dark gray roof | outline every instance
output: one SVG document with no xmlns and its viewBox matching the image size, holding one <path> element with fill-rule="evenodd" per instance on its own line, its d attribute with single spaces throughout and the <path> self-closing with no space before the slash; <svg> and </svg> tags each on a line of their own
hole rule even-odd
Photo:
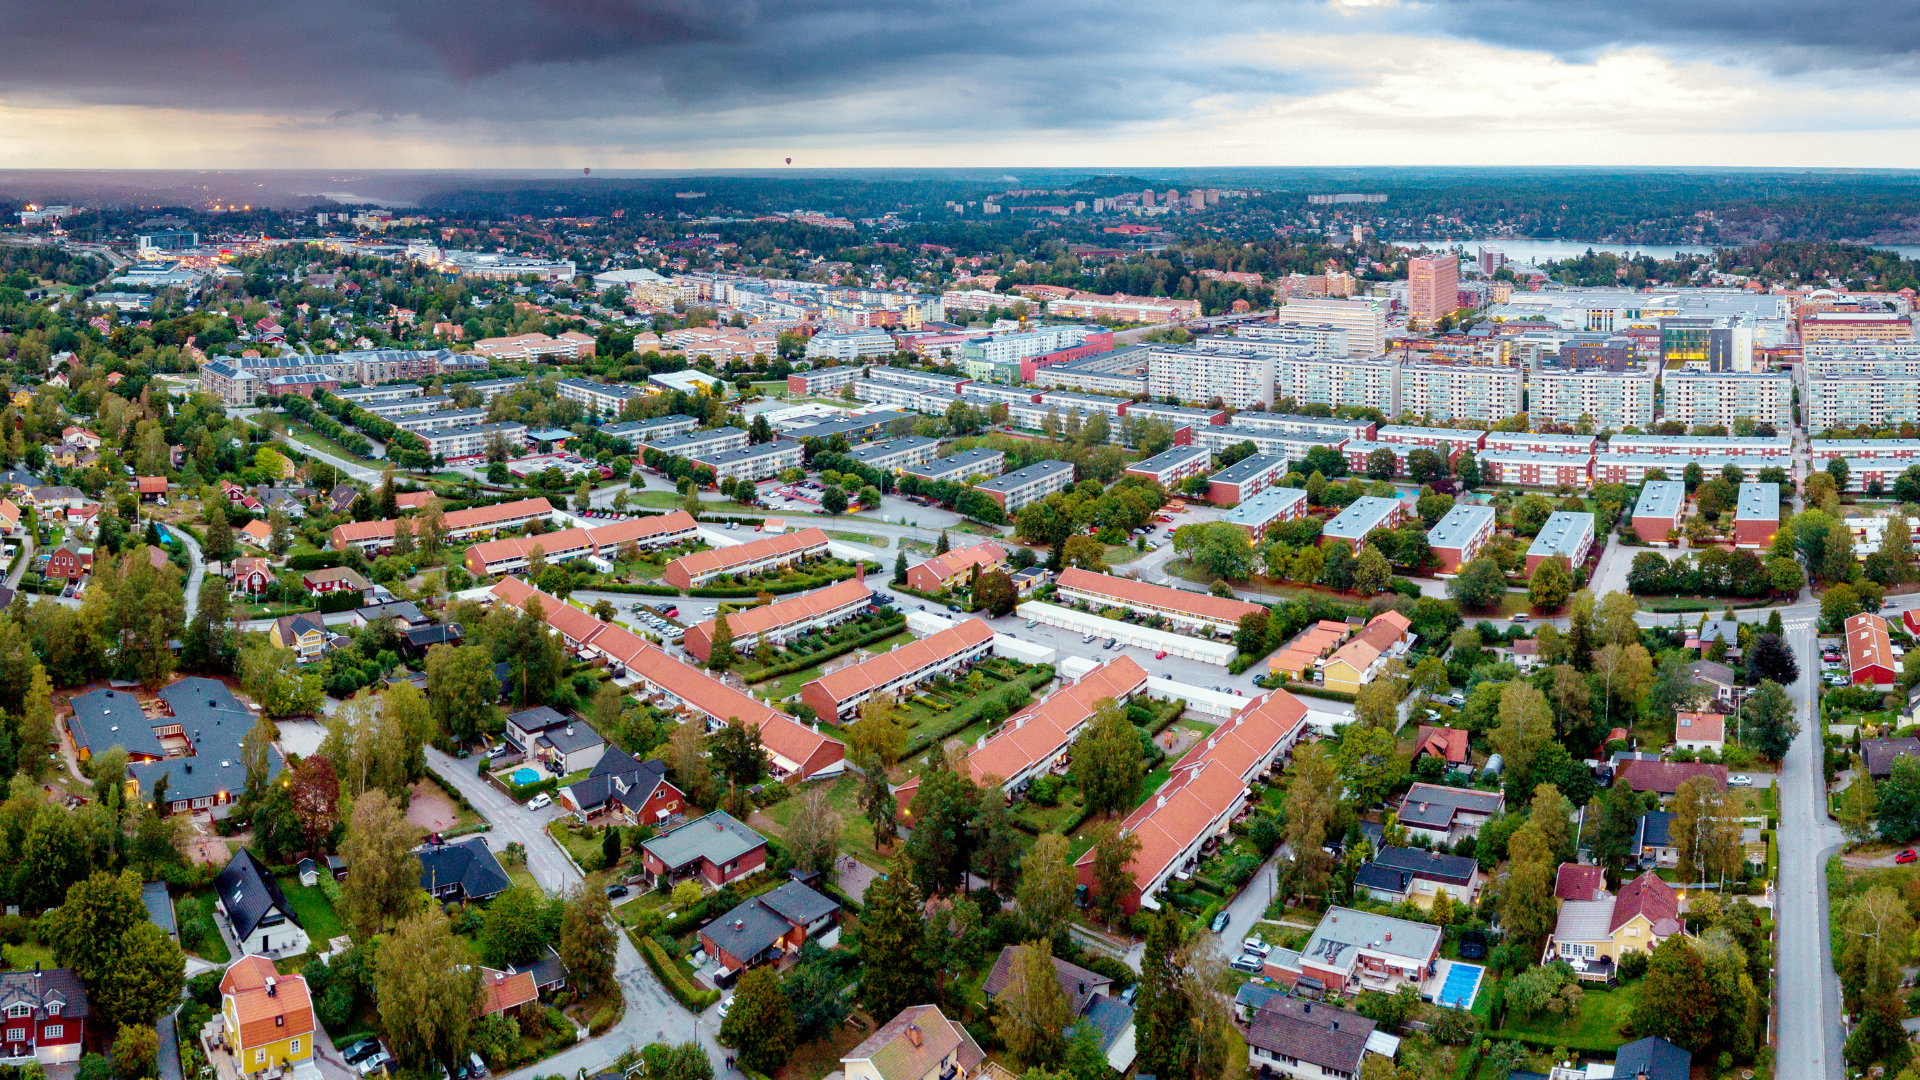
<svg viewBox="0 0 1920 1080">
<path fill-rule="evenodd" d="M 143 884 L 142 899 L 150 920 L 161 929 L 170 935 L 177 933 L 175 914 L 166 883 L 162 881 L 150 881 Z"/>
<path fill-rule="evenodd" d="M 796 881 L 791 880 L 757 898 L 760 902 L 793 925 L 804 926 L 837 910 L 839 906 L 837 902 Z"/>
<path fill-rule="evenodd" d="M 355 616 L 366 622 L 371 622 L 381 619 L 403 619 L 410 624 L 419 624 L 427 620 L 414 603 L 404 600 L 365 605 L 355 611 Z"/>
<path fill-rule="evenodd" d="M 553 708 L 543 705 L 510 714 L 507 720 L 515 726 L 529 732 L 542 731 L 557 725 L 564 726 L 567 722 L 567 717 Z"/>
<path fill-rule="evenodd" d="M 245 940 L 270 913 L 277 911 L 297 926 L 302 924 L 278 884 L 265 867 L 248 849 L 240 848 L 216 878 L 215 889 L 233 924 L 237 938 Z"/>
<path fill-rule="evenodd" d="M 416 851 L 422 866 L 421 886 L 430 892 L 456 882 L 460 885 L 463 896 L 468 899 L 487 899 L 510 887 L 511 881 L 481 837 L 472 837 L 462 841 L 424 846 Z"/>
<path fill-rule="evenodd" d="M 1639 854 L 1641 850 L 1648 846 L 1664 847 L 1670 845 L 1670 827 L 1674 815 L 1670 812 L 1654 811 L 1643 815 L 1640 819 L 1635 842 L 1635 854 Z"/>
<path fill-rule="evenodd" d="M 455 622 L 409 629 L 405 634 L 405 639 L 410 646 L 421 648 L 447 643 L 456 644 L 464 638 L 464 630 L 460 623 Z"/>
<path fill-rule="evenodd" d="M 1069 998 L 1071 1012 L 1077 1016 L 1082 1013 L 1093 996 L 1110 987 L 1112 980 L 1108 977 L 1056 957 L 1052 958 L 1061 990 Z M 1002 949 L 983 984 L 983 989 L 989 999 L 997 995 L 1013 982 L 1016 961 L 1025 945 L 1008 945 Z"/>
<path fill-rule="evenodd" d="M 1380 850 L 1372 864 L 1412 874 L 1415 877 L 1461 885 L 1469 883 L 1478 869 L 1476 861 L 1472 858 L 1438 853 L 1410 847 L 1389 847 Z"/>
<path fill-rule="evenodd" d="M 162 775 L 168 776 L 167 797 L 169 802 L 198 799 L 236 798 L 245 785 L 246 774 L 242 751 L 243 741 L 257 719 L 220 681 L 190 676 L 160 691 L 185 736 L 193 742 L 194 756 L 133 764 L 128 771 L 144 793 L 151 794 L 155 783 Z M 268 747 L 268 779 L 277 778 L 283 769 L 279 749 Z"/>
<path fill-rule="evenodd" d="M 1691 1053 L 1661 1038 L 1648 1037 L 1621 1046 L 1616 1054 L 1614 1075 L 1621 1080 L 1630 1080 L 1642 1075 L 1648 1080 L 1686 1080 L 1690 1073 Z"/>
<path fill-rule="evenodd" d="M 108 689 L 95 691 L 70 699 L 74 712 L 68 723 L 77 747 L 86 750 L 94 757 L 103 754 L 114 746 L 120 746 L 132 753 L 164 758 L 166 751 L 154 733 L 152 721 L 142 713 L 137 697 L 125 692 Z"/>
<path fill-rule="evenodd" d="M 1411 873 L 1370 862 L 1359 868 L 1355 875 L 1354 885 L 1372 890 L 1397 894 L 1407 894 L 1410 890 L 1413 878 Z"/>
<path fill-rule="evenodd" d="M 515 974 L 523 972 L 531 973 L 537 989 L 545 989 L 559 985 L 567 979 L 569 972 L 553 947 L 549 944 L 544 955 L 535 961 L 509 966 L 509 972 Z"/>
<path fill-rule="evenodd" d="M 1862 753 L 1870 775 L 1877 778 L 1889 777 L 1894 763 L 1898 758 L 1920 756 L 1920 738 L 1910 737 L 1894 738 L 1871 738 L 1862 740 Z"/>
<path fill-rule="evenodd" d="M 1254 1010 L 1259 1009 L 1265 1002 L 1281 993 L 1276 987 L 1263 985 L 1252 981 L 1242 984 L 1235 998 L 1235 1004 Z"/>
<path fill-rule="evenodd" d="M 562 753 L 569 754 L 605 744 L 605 740 L 588 724 L 582 721 L 562 726 L 547 728 L 540 736 L 538 741 L 555 749 Z"/>
<path fill-rule="evenodd" d="M 589 812 L 601 806 L 610 796 L 617 796 L 624 805 L 636 808 L 643 805 L 665 778 L 666 770 L 664 762 L 654 759 L 639 762 L 615 746 L 609 744 L 587 778 L 570 786 L 569 795 L 582 812 Z"/>
<path fill-rule="evenodd" d="M 1357 1014 L 1326 1005 L 1284 997 L 1275 997 L 1265 1002 L 1254 1014 L 1245 1038 L 1249 1045 L 1280 1055 L 1358 1076 L 1368 1037 L 1374 1029 L 1375 1022 Z"/>
<path fill-rule="evenodd" d="M 669 871 L 677 870 L 702 859 L 717 865 L 726 864 L 766 845 L 765 838 L 724 811 L 717 810 L 666 833 L 658 835 L 643 842 L 643 848 L 664 864 Z"/>
<path fill-rule="evenodd" d="M 1484 792 L 1420 783 L 1411 786 L 1401 805 L 1398 819 L 1404 823 L 1422 825 L 1437 828 L 1450 826 L 1457 811 L 1467 811 L 1490 815 L 1499 812 L 1501 805 L 1501 795 L 1496 792 Z"/>
<path fill-rule="evenodd" d="M 760 903 L 758 897 L 744 902 L 704 928 L 703 933 L 715 946 L 744 963 L 752 962 L 792 928 L 788 921 Z"/>
<path fill-rule="evenodd" d="M 1095 994 L 1090 1000 L 1082 1016 L 1099 1033 L 1101 1050 L 1106 1051 L 1117 1041 L 1134 1022 L 1134 1009 L 1118 999 L 1104 994 Z"/>
<path fill-rule="evenodd" d="M 0 973 L 0 1010 L 22 1003 L 30 1006 L 36 1019 L 49 1016 L 44 1010 L 51 1004 L 59 1003 L 61 1017 L 84 1019 L 89 1013 L 87 993 L 81 981 L 69 968 L 51 968 L 38 971 L 12 971 Z"/>
</svg>

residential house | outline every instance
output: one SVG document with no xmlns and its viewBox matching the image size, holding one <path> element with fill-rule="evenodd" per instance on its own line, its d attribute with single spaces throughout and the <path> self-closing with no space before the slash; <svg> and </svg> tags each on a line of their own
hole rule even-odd
<svg viewBox="0 0 1920 1080">
<path fill-rule="evenodd" d="M 248 955 L 229 966 L 221 977 L 222 1019 L 226 1044 L 231 1048 L 235 1067 L 244 1075 L 290 1071 L 296 1076 L 319 1075 L 312 1065 L 315 1024 L 314 1010 L 309 989 L 303 975 L 281 975 L 271 960 L 261 955 Z"/>
<path fill-rule="evenodd" d="M 1736 673 L 1726 665 L 1706 660 L 1699 660 L 1689 663 L 1688 668 L 1691 683 L 1702 688 L 1711 699 L 1729 704 L 1745 696 L 1745 688 Z"/>
<path fill-rule="evenodd" d="M 1671 826 L 1674 814 L 1666 811 L 1650 811 L 1639 818 L 1634 839 L 1628 853 L 1633 863 L 1643 869 L 1670 868 L 1678 866 L 1679 852 L 1671 837 Z"/>
<path fill-rule="evenodd" d="M 1874 614 L 1863 612 L 1846 619 L 1844 626 L 1852 684 L 1883 688 L 1891 687 L 1901 672 L 1901 661 L 1894 656 L 1886 620 Z"/>
<path fill-rule="evenodd" d="M 294 649 L 298 662 L 304 664 L 322 657 L 328 649 L 331 636 L 317 611 L 276 618 L 268 634 L 275 647 Z"/>
<path fill-rule="evenodd" d="M 169 493 L 169 482 L 165 476 L 138 476 L 132 483 L 132 488 L 142 502 L 151 501 L 165 498 Z"/>
<path fill-rule="evenodd" d="M 972 1080 L 986 1065 L 986 1054 L 963 1026 L 947 1019 L 936 1005 L 918 1005 L 902 1010 L 841 1059 L 842 1069 L 825 1080 Z"/>
<path fill-rule="evenodd" d="M 1363 889 L 1375 898 L 1394 902 L 1409 901 L 1423 908 L 1430 907 L 1436 897 L 1444 893 L 1455 903 L 1471 905 L 1476 902 L 1483 879 L 1476 861 L 1470 858 L 1405 847 L 1380 848 L 1373 860 L 1360 868 L 1355 877 L 1355 889 Z"/>
<path fill-rule="evenodd" d="M 241 557 L 234 560 L 230 587 L 233 592 L 254 595 L 265 591 L 275 580 L 267 559 L 259 557 Z"/>
<path fill-rule="evenodd" d="M 10 499 L 0 499 L 0 536 L 15 538 L 24 535 L 23 511 Z"/>
<path fill-rule="evenodd" d="M 1007 552 L 1000 544 L 989 541 L 968 547 L 954 550 L 909 567 L 907 585 L 918 592 L 935 593 L 964 584 L 971 579 L 975 566 L 982 573 L 1006 567 L 1008 560 Z"/>
<path fill-rule="evenodd" d="M 553 946 L 548 945 L 544 954 L 535 960 L 510 966 L 509 973 L 526 973 L 534 980 L 536 991 L 542 995 L 562 989 L 567 983 L 570 973 Z"/>
<path fill-rule="evenodd" d="M 1630 952 L 1651 953 L 1662 940 L 1684 933 L 1677 892 L 1650 869 L 1622 886 L 1617 896 L 1603 896 L 1593 900 L 1569 900 L 1562 903 L 1547 949 L 1547 958 L 1566 961 L 1582 980 L 1611 982 L 1618 961 Z"/>
<path fill-rule="evenodd" d="M 1570 900 L 1589 901 L 1598 899 L 1605 894 L 1605 867 L 1597 865 L 1570 863 L 1563 863 L 1556 869 L 1555 896 L 1557 900 Z"/>
<path fill-rule="evenodd" d="M 365 627 L 384 620 L 391 621 L 397 631 L 403 632 L 429 625 L 430 621 L 410 600 L 367 604 L 351 612 L 348 622 L 355 627 Z"/>
<path fill-rule="evenodd" d="M 589 821 L 604 814 L 612 814 L 628 825 L 641 824 L 656 828 L 684 811 L 687 804 L 683 793 L 667 780 L 665 763 L 656 759 L 638 761 L 618 748 L 609 745 L 593 767 L 588 777 L 564 788 L 558 793 L 561 801 L 582 821 Z"/>
<path fill-rule="evenodd" d="M 1134 1009 L 1114 994 L 1111 978 L 1055 957 L 1052 961 L 1057 981 L 1072 1018 L 1068 1030 L 1084 1021 L 1093 1028 L 1100 1042 L 1100 1049 L 1110 1068 L 1122 1076 L 1126 1075 L 1136 1055 Z M 1006 945 L 1001 951 L 983 984 L 984 995 L 991 1001 L 1012 984 L 1024 955 L 1025 945 Z"/>
<path fill-rule="evenodd" d="M 487 845 L 483 836 L 474 836 L 459 841 L 427 844 L 415 850 L 422 867 L 421 888 L 440 901 L 487 901 L 511 886 L 510 879 Z"/>
<path fill-rule="evenodd" d="M 57 548 L 50 557 L 44 572 L 44 577 L 78 581 L 88 576 L 93 568 L 94 555 L 92 547 L 81 547 L 69 541 Z"/>
<path fill-rule="evenodd" d="M 1612 1075 L 1623 1080 L 1687 1080 L 1691 1075 L 1691 1052 L 1661 1038 L 1649 1037 L 1622 1045 L 1616 1052 Z"/>
<path fill-rule="evenodd" d="M 365 577 L 353 569 L 344 567 L 314 569 L 303 574 L 301 581 L 305 590 L 314 595 L 324 595 L 338 591 L 351 590 L 360 591 L 367 600 L 372 600 L 372 587 Z"/>
<path fill-rule="evenodd" d="M 448 622 L 436 625 L 417 626 L 403 631 L 400 642 L 402 655 L 417 663 L 435 645 L 457 646 L 464 640 L 464 628 L 459 622 Z"/>
<path fill-rule="evenodd" d="M 1439 758 L 1449 767 L 1467 765 L 1471 760 L 1468 730 L 1462 729 L 1422 725 L 1418 729 L 1412 760 L 1417 763 L 1422 756 L 1431 755 Z"/>
<path fill-rule="evenodd" d="M 699 930 L 700 944 L 708 955 L 716 959 L 726 980 L 735 977 L 745 969 L 798 953 L 803 944 L 810 939 L 829 949 L 838 942 L 839 903 L 791 879 L 777 888 L 743 902 Z"/>
<path fill-rule="evenodd" d="M 765 838 L 723 811 L 715 811 L 642 842 L 643 866 L 651 886 L 663 878 L 671 881 L 694 879 L 713 889 L 749 875 L 766 865 L 767 845 Z"/>
<path fill-rule="evenodd" d="M 1670 762 L 1643 758 L 1627 758 L 1616 762 L 1614 783 L 1626 783 L 1637 791 L 1653 791 L 1664 798 L 1673 795 L 1684 781 L 1700 776 L 1708 777 L 1720 792 L 1726 791 L 1727 768 L 1720 764 Z"/>
<path fill-rule="evenodd" d="M 539 706 L 508 715 L 505 731 L 508 741 L 528 757 L 548 764 L 561 776 L 585 769 L 593 769 L 606 749 L 606 741 L 587 722 L 575 720 L 547 706 Z"/>
<path fill-rule="evenodd" d="M 31 1058 L 42 1065 L 77 1062 L 82 1054 L 90 1008 L 86 987 L 69 968 L 41 969 L 36 963 L 35 969 L 0 972 L 0 1007 L 6 1013 L 4 1053 L 0 1055 L 13 1064 Z"/>
<path fill-rule="evenodd" d="M 1327 911 L 1302 951 L 1276 950 L 1267 957 L 1265 975 L 1292 989 L 1353 996 L 1367 989 L 1393 993 L 1403 986 L 1422 987 L 1435 973 L 1442 937 L 1441 928 L 1336 905 Z"/>
<path fill-rule="evenodd" d="M 1862 739 L 1862 753 L 1869 775 L 1877 781 L 1886 779 L 1891 775 L 1894 763 L 1900 757 L 1920 757 L 1920 738 L 1910 737 Z"/>
<path fill-rule="evenodd" d="M 273 876 L 252 852 L 244 847 L 239 849 L 215 879 L 216 903 L 231 923 L 234 935 L 243 954 L 270 957 L 302 955 L 309 948 L 310 939 L 297 914 Z"/>
<path fill-rule="evenodd" d="M 538 1000 L 539 989 L 534 976 L 529 972 L 496 970 L 483 965 L 479 968 L 482 997 L 476 1005 L 474 1015 L 478 1017 L 519 1013 Z"/>
<path fill-rule="evenodd" d="M 1321 670 L 1324 683 L 1327 689 L 1351 694 L 1373 679 L 1389 659 L 1403 655 L 1413 641 L 1408 618 L 1396 611 L 1388 610 L 1376 616 L 1328 659 Z"/>
<path fill-rule="evenodd" d="M 1410 832 L 1421 834 L 1438 843 L 1452 843 L 1464 837 L 1477 834 L 1481 826 L 1504 811 L 1504 796 L 1497 792 L 1488 792 L 1415 782 L 1410 788 L 1399 806 L 1398 823 Z"/>
<path fill-rule="evenodd" d="M 271 528 L 265 520 L 253 519 L 236 531 L 241 542 L 260 550 L 268 550 L 271 544 Z"/>
<path fill-rule="evenodd" d="M 159 802 L 164 791 L 162 813 L 206 812 L 211 820 L 225 817 L 245 783 L 244 741 L 258 719 L 222 682 L 190 676 L 160 690 L 160 705 L 150 716 L 128 694 L 108 699 L 109 690 L 86 695 L 86 711 L 94 714 L 85 726 L 93 741 L 94 755 L 113 745 L 128 745 L 130 756 L 127 775 L 128 797 Z M 277 779 L 284 768 L 278 749 L 268 747 L 268 780 Z M 75 699 L 75 718 L 82 715 L 81 699 Z M 146 749 L 135 754 L 135 745 Z"/>
<path fill-rule="evenodd" d="M 1325 1003 L 1276 995 L 1265 999 L 1251 1015 L 1244 1034 L 1250 1066 L 1264 1076 L 1275 1075 L 1293 1080 L 1323 1080 L 1328 1077 L 1349 1080 L 1360 1077 L 1369 1048 L 1398 1045 L 1390 1040 L 1376 1043 L 1376 1021 Z"/>
<path fill-rule="evenodd" d="M 1725 717 L 1716 713 L 1702 713 L 1682 712 L 1677 714 L 1676 725 L 1676 746 L 1681 750 L 1719 752 L 1724 749 Z"/>
</svg>

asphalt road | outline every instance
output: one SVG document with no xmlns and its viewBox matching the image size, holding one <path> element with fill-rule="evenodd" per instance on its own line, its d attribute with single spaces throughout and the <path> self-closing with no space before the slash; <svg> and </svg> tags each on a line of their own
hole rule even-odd
<svg viewBox="0 0 1920 1080">
<path fill-rule="evenodd" d="M 1812 695 L 1819 660 L 1814 627 L 1806 623 L 1787 632 L 1801 666 L 1802 678 L 1791 688 L 1801 729 L 1784 759 L 1780 787 L 1780 877 L 1775 906 L 1777 927 L 1775 1028 L 1778 1034 L 1776 1076 L 1839 1079 L 1843 1074 L 1840 991 L 1831 956 L 1824 863 L 1843 841 L 1842 831 L 1827 818 L 1819 726 L 1813 712 Z"/>
<path fill-rule="evenodd" d="M 714 1040 L 720 1024 L 711 1011 L 698 1017 L 679 1004 L 659 982 L 623 932 L 619 934 L 615 974 L 627 1007 L 621 1022 L 599 1037 L 584 1040 L 567 1050 L 521 1070 L 501 1076 L 500 1080 L 531 1080 L 538 1076 L 575 1076 L 582 1070 L 592 1073 L 629 1048 L 656 1042 L 676 1043 L 698 1039 L 721 1076 L 726 1052 Z M 429 746 L 426 750 L 429 764 L 468 799 L 494 826 L 487 836 L 489 847 L 498 853 L 513 841 L 526 847 L 529 869 L 543 888 L 554 893 L 571 887 L 583 878 L 544 829 L 545 823 L 563 816 L 556 806 L 532 813 L 477 777 L 473 759 L 456 759 Z"/>
</svg>

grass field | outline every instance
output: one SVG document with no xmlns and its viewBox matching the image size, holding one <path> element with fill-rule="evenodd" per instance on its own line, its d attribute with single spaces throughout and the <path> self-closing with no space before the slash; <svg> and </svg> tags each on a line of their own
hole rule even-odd
<svg viewBox="0 0 1920 1080">
<path fill-rule="evenodd" d="M 1521 1020 L 1510 1011 L 1499 1033 L 1518 1033 L 1555 1040 L 1558 1045 L 1598 1052 L 1609 1052 L 1628 1040 L 1620 1032 L 1637 1003 L 1640 982 L 1634 979 L 1610 991 L 1591 983 L 1586 988 L 1579 1015 L 1571 1018 L 1559 1017 L 1543 1012 Z M 1484 988 L 1481 997 L 1490 996 Z"/>
<path fill-rule="evenodd" d="M 841 819 L 841 847 L 869 865 L 879 866 L 894 853 L 891 849 L 884 857 L 874 845 L 871 826 L 865 819 L 859 805 L 861 778 L 850 776 L 840 780 L 828 791 L 829 802 Z M 784 832 L 802 802 L 798 797 L 786 799 L 764 810 L 764 814 L 778 824 Z"/>
<path fill-rule="evenodd" d="M 337 456 L 349 461 L 372 465 L 381 465 L 379 460 L 353 454 L 333 440 L 321 434 L 302 421 L 290 416 L 285 416 L 287 433 L 296 441 L 329 454 Z"/>
<path fill-rule="evenodd" d="M 884 550 L 889 547 L 889 538 L 862 533 L 833 530 L 824 530 L 829 537 L 847 542 L 860 544 Z"/>
<path fill-rule="evenodd" d="M 324 948 L 326 942 L 347 932 L 341 919 L 321 889 L 302 885 L 297 876 L 285 876 L 277 879 L 300 921 L 311 942 Z"/>
</svg>

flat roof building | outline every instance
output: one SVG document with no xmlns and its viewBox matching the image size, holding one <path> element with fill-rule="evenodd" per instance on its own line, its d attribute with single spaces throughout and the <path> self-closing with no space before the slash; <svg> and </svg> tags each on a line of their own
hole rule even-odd
<svg viewBox="0 0 1920 1080">
<path fill-rule="evenodd" d="M 1228 505 L 1242 502 L 1270 489 L 1288 474 L 1289 460 L 1286 456 L 1274 454 L 1257 454 L 1242 460 L 1210 477 L 1207 501 L 1215 505 Z"/>
<path fill-rule="evenodd" d="M 1171 490 L 1179 486 L 1186 478 L 1204 473 L 1212 464 L 1212 451 L 1190 446 L 1171 449 L 1127 467 L 1125 474 L 1144 477 L 1156 481 L 1164 488 Z"/>
<path fill-rule="evenodd" d="M 1263 542 L 1271 526 L 1300 518 L 1305 514 L 1308 502 L 1306 490 L 1294 488 L 1273 488 L 1240 502 L 1238 506 L 1221 517 L 1222 522 L 1238 525 L 1248 530 L 1252 541 L 1256 545 Z"/>
<path fill-rule="evenodd" d="M 1648 543 L 1667 544 L 1669 533 L 1679 529 L 1686 505 L 1686 492 L 1684 483 L 1676 480 L 1646 482 L 1634 507 L 1632 521 L 1636 535 Z"/>
<path fill-rule="evenodd" d="M 907 474 L 928 482 L 962 482 L 969 476 L 979 475 L 990 479 L 1001 475 L 1005 466 L 1005 456 L 1002 451 L 984 447 L 932 459 L 903 471 Z"/>
<path fill-rule="evenodd" d="M 1526 552 L 1526 567 L 1529 575 L 1546 559 L 1557 556 L 1566 557 L 1570 569 L 1580 567 L 1590 552 L 1595 538 L 1595 514 L 1557 510 L 1549 518 Z"/>
<path fill-rule="evenodd" d="M 1391 528 L 1405 517 L 1405 508 L 1400 499 L 1364 496 L 1350 504 L 1323 527 L 1322 539 L 1345 542 L 1356 551 L 1365 541 L 1367 534 L 1377 528 Z"/>
<path fill-rule="evenodd" d="M 1075 469 L 1071 462 L 1051 460 L 1037 463 L 979 484 L 976 488 L 1001 505 L 1003 512 L 1010 516 L 1025 506 L 1042 500 L 1048 495 L 1072 486 Z"/>
<path fill-rule="evenodd" d="M 1551 487 L 1570 485 L 1580 489 L 1586 489 L 1592 483 L 1594 455 L 1590 453 L 1555 453 L 1530 450 L 1489 450 L 1476 457 L 1483 481 L 1493 483 Z"/>
<path fill-rule="evenodd" d="M 900 472 L 909 470 L 932 460 L 938 448 L 938 440 L 921 436 L 907 436 L 899 438 L 870 443 L 851 449 L 849 456 L 861 464 L 878 469 Z"/>
<path fill-rule="evenodd" d="M 1734 538 L 1736 547 L 1759 549 L 1769 547 L 1780 524 L 1780 485 L 1776 483 L 1744 482 L 1739 486 L 1734 524 Z"/>
<path fill-rule="evenodd" d="M 728 477 L 753 482 L 775 476 L 785 469 L 800 467 L 804 461 L 804 450 L 798 442 L 788 439 L 777 439 L 768 442 L 717 452 L 703 452 L 689 457 L 695 465 L 703 465 L 714 470 L 716 482 Z"/>
<path fill-rule="evenodd" d="M 1434 554 L 1441 562 L 1441 573 L 1456 573 L 1476 556 L 1481 547 L 1494 535 L 1497 513 L 1491 505 L 1456 505 L 1427 532 L 1427 540 Z"/>
</svg>

